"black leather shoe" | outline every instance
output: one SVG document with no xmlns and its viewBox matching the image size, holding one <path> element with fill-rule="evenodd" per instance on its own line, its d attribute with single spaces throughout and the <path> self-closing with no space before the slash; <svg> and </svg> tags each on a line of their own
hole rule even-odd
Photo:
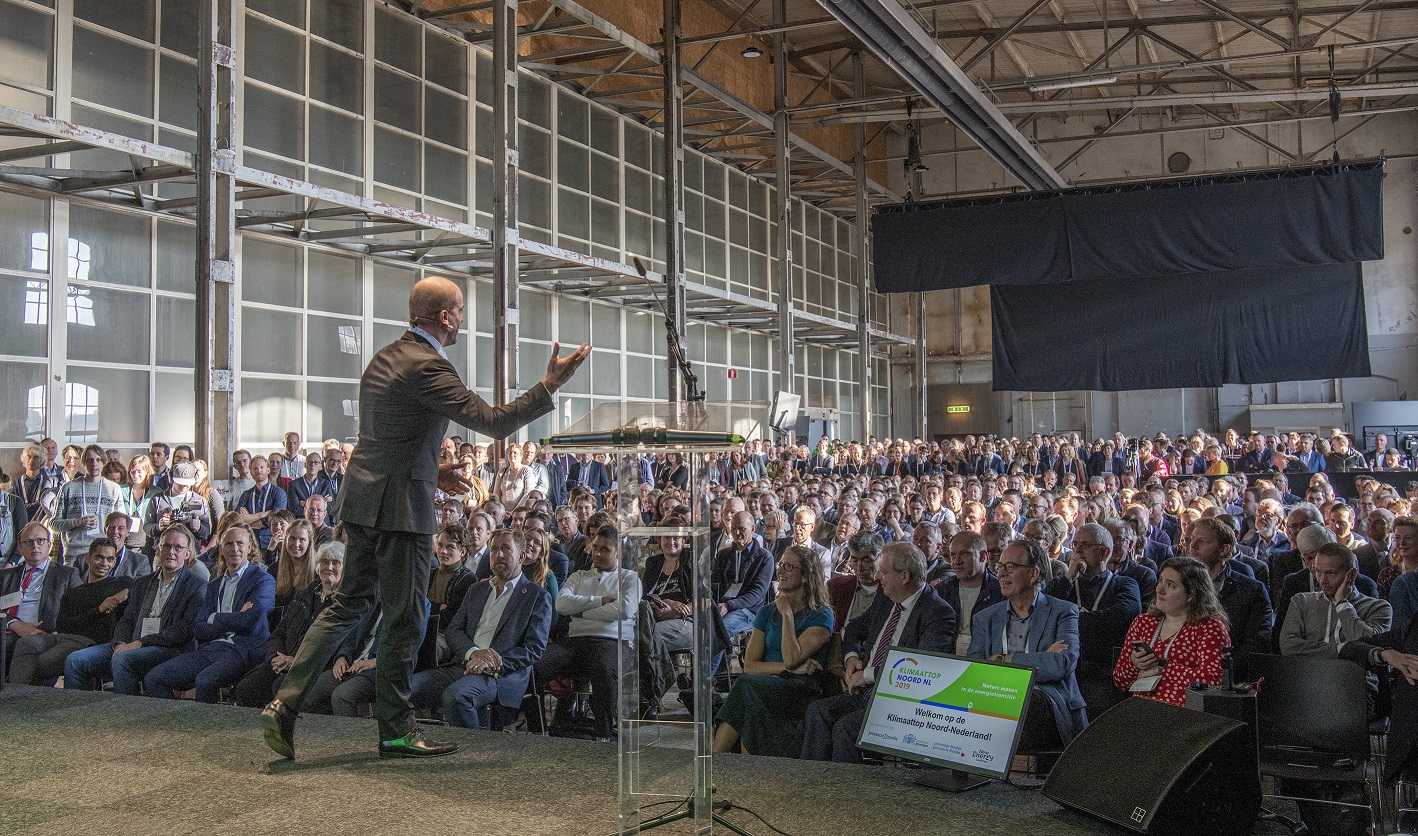
<svg viewBox="0 0 1418 836">
<path fill-rule="evenodd" d="M 293 739 L 296 714 L 284 706 L 280 700 L 276 699 L 269 703 L 262 712 L 263 737 L 266 743 L 270 748 L 283 758 L 294 759 Z"/>
<path fill-rule="evenodd" d="M 426 738 L 421 730 L 415 729 L 408 734 L 395 740 L 381 741 L 378 750 L 380 758 L 420 758 L 441 756 L 455 753 L 458 749 L 458 743 L 433 741 Z"/>
</svg>

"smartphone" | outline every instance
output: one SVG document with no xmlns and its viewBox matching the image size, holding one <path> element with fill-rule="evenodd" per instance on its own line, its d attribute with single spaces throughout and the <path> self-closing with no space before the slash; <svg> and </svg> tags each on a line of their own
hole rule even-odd
<svg viewBox="0 0 1418 836">
<path fill-rule="evenodd" d="M 1134 641 L 1129 643 L 1129 646 L 1136 651 L 1145 653 L 1152 651 L 1148 643 L 1140 641 Z"/>
</svg>

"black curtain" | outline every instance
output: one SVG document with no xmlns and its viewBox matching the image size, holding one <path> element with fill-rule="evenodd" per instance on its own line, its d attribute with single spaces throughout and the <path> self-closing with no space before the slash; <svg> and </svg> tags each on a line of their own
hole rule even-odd
<svg viewBox="0 0 1418 836">
<path fill-rule="evenodd" d="M 994 389 L 1015 391 L 1120 390 L 1218 386 L 1228 383 L 1254 383 L 1334 377 L 1364 377 L 1370 374 L 1364 299 L 1360 264 L 1333 265 L 1157 276 L 1143 284 L 1131 279 L 1102 279 L 1047 285 L 992 286 Z"/>
<path fill-rule="evenodd" d="M 1027 284 L 1116 277 L 1146 278 L 1158 275 L 1353 262 L 1383 258 L 1381 161 L 1218 178 L 1022 195 L 1005 198 L 887 207 L 873 216 L 873 257 L 876 286 L 879 292 L 910 292 L 990 284 Z"/>
</svg>

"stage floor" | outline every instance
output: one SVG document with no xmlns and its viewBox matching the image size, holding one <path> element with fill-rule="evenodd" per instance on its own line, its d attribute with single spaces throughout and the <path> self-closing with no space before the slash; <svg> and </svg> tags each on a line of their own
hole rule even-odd
<svg viewBox="0 0 1418 836">
<path fill-rule="evenodd" d="M 376 734 L 372 720 L 303 716 L 297 729 L 297 762 L 280 761 L 263 745 L 256 710 L 40 688 L 6 686 L 0 693 L 0 777 L 0 833 L 40 836 L 129 833 L 220 835 L 251 834 L 480 834 L 588 836 L 615 833 L 616 755 L 614 745 L 518 734 L 436 728 L 434 736 L 458 739 L 464 746 L 457 755 L 425 761 L 380 761 L 375 754 Z M 878 833 L 1064 835 L 1121 832 L 1059 807 L 1038 793 L 995 783 L 959 796 L 913 785 L 911 769 L 807 763 L 774 758 L 727 755 L 714 758 L 714 777 L 720 795 L 754 811 L 791 836 L 861 836 Z M 657 761 L 687 766 L 689 753 L 668 749 L 645 756 L 646 776 L 657 772 Z M 734 809 L 727 817 L 753 834 L 773 832 L 744 811 Z M 691 832 L 686 822 L 655 830 L 667 836 Z"/>
</svg>

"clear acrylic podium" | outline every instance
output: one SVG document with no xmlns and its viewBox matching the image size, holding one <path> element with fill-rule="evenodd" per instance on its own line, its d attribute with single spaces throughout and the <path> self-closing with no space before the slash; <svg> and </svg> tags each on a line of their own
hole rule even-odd
<svg viewBox="0 0 1418 836">
<path fill-rule="evenodd" d="M 616 513 L 621 566 L 641 573 L 646 557 L 662 537 L 684 536 L 691 561 L 693 628 L 692 716 L 689 723 L 641 719 L 640 647 L 634 636 L 620 636 L 618 707 L 618 834 L 636 834 L 669 821 L 692 821 L 694 834 L 711 834 L 713 827 L 711 673 L 708 668 L 713 644 L 711 573 L 713 560 L 709 548 L 712 471 L 719 454 L 741 446 L 729 437 L 755 438 L 766 403 L 712 404 L 691 403 L 677 406 L 663 403 L 623 403 L 602 405 L 543 445 L 555 453 L 605 454 L 618 477 Z M 691 509 L 689 528 L 661 528 L 647 523 L 641 508 L 642 456 L 672 452 L 683 456 L 690 478 L 685 502 Z M 697 438 L 666 439 L 655 433 L 637 434 L 626 429 L 661 429 L 706 434 Z M 721 826 L 742 833 L 731 824 L 720 821 Z M 622 600 L 634 589 L 620 589 Z"/>
</svg>

